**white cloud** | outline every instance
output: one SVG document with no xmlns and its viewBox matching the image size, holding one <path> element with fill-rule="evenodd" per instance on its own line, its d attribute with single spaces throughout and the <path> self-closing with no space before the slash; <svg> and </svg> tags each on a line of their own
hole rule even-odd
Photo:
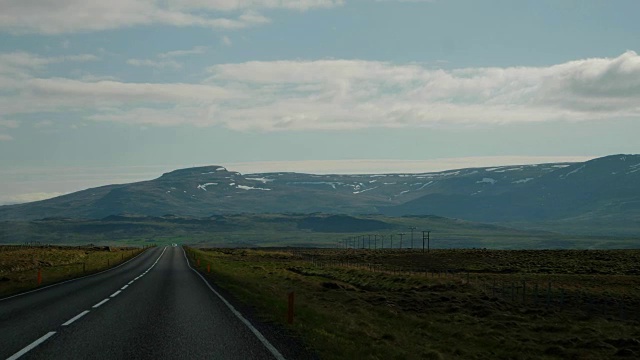
<svg viewBox="0 0 640 360">
<path fill-rule="evenodd" d="M 158 57 L 164 59 L 169 58 L 182 57 L 192 55 L 202 54 L 206 52 L 207 48 L 206 46 L 196 46 L 191 49 L 187 50 L 176 50 L 158 54 Z"/>
<path fill-rule="evenodd" d="M 35 128 L 45 128 L 50 127 L 54 125 L 53 121 L 49 120 L 44 120 L 36 122 L 33 126 Z"/>
<path fill-rule="evenodd" d="M 240 129 L 259 128 L 267 130 L 290 129 L 352 129 L 370 127 L 438 126 L 564 120 L 590 120 L 640 116 L 640 58 L 635 52 L 629 51 L 616 58 L 588 59 L 547 67 L 471 68 L 448 71 L 428 69 L 418 65 L 397 65 L 381 62 L 344 60 L 252 62 L 212 66 L 210 70 L 212 83 L 223 83 L 229 86 L 247 86 L 255 94 L 253 103 L 223 111 L 219 115 L 227 120 L 230 127 Z"/>
<path fill-rule="evenodd" d="M 19 125 L 17 121 L 13 120 L 6 120 L 0 119 L 0 127 L 15 128 L 19 127 Z"/>
<path fill-rule="evenodd" d="M 284 9 L 304 11 L 317 8 L 328 8 L 342 5 L 345 1 L 339 0 L 135 0 L 114 0 L 108 1 L 86 0 L 29 1 L 21 0 L 0 0 L 0 30 L 16 33 L 29 33 L 56 34 L 98 31 L 145 25 L 158 24 L 179 27 L 203 27 L 221 29 L 238 29 L 265 24 L 271 20 L 255 12 L 263 9 Z M 241 14 L 229 14 L 240 12 Z"/>
<path fill-rule="evenodd" d="M 316 8 L 330 8 L 338 6 L 342 6 L 345 2 L 344 0 L 168 0 L 167 3 L 170 8 L 181 9 L 205 9 L 221 11 L 253 10 L 260 9 L 286 9 L 304 11 Z"/>
<path fill-rule="evenodd" d="M 187 50 L 176 50 L 158 54 L 157 56 L 158 60 L 152 59 L 128 59 L 127 64 L 140 67 L 149 67 L 159 69 L 178 69 L 182 68 L 182 64 L 173 59 L 175 58 L 186 57 L 192 55 L 202 54 L 206 52 L 207 47 L 203 46 L 197 46 Z"/>
<path fill-rule="evenodd" d="M 0 53 L 0 75 L 4 74 L 13 75 L 25 75 L 36 70 L 40 70 L 51 64 L 67 62 L 81 62 L 96 61 L 100 59 L 100 58 L 92 54 L 79 54 L 51 57 L 45 57 L 29 53 L 28 52 L 16 51 L 17 52 L 5 53 Z"/>
<path fill-rule="evenodd" d="M 9 135 L 0 133 L 0 141 L 9 141 L 14 140 L 12 139 L 14 138 Z"/>
<path fill-rule="evenodd" d="M 227 36 L 222 36 L 221 38 L 221 42 L 226 46 L 231 46 L 232 44 L 232 40 Z"/>
<path fill-rule="evenodd" d="M 189 124 L 200 126 L 221 125 L 232 129 L 274 131 L 296 130 L 425 127 L 454 127 L 525 122 L 602 120 L 640 118 L 640 56 L 631 50 L 615 58 L 584 59 L 546 67 L 470 68 L 451 70 L 439 70 L 416 64 L 399 65 L 386 62 L 356 60 L 278 61 L 215 65 L 208 69 L 210 77 L 199 84 L 173 83 L 130 83 L 118 81 L 87 81 L 62 78 L 37 78 L 32 73 L 44 62 L 41 58 L 21 55 L 25 78 L 2 77 L 3 58 L 0 54 L 0 86 L 15 95 L 0 96 L 0 116 L 7 118 L 20 113 L 80 110 L 91 113 L 86 119 L 163 126 Z M 181 56 L 188 50 L 173 56 Z"/>
<path fill-rule="evenodd" d="M 436 1 L 437 0 L 376 0 L 376 2 L 388 2 L 415 3 L 432 3 Z"/>
<path fill-rule="evenodd" d="M 128 59 L 126 63 L 133 66 L 144 67 L 150 67 L 160 69 L 170 68 L 177 69 L 181 68 L 182 66 L 181 64 L 175 61 L 171 60 L 161 60 L 139 59 Z"/>
</svg>

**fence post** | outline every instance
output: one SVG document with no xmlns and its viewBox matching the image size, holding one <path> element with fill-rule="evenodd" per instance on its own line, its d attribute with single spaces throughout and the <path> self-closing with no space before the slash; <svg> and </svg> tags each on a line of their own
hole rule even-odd
<svg viewBox="0 0 640 360">
<path fill-rule="evenodd" d="M 526 303 L 526 280 L 522 280 L 522 285 L 523 289 L 522 294 L 522 300 L 523 304 Z"/>
<path fill-rule="evenodd" d="M 551 299 L 551 282 L 549 279 L 548 283 L 547 292 L 547 307 L 551 306 L 550 305 Z"/>
<path fill-rule="evenodd" d="M 512 281 L 511 288 L 511 301 L 514 302 L 515 300 L 515 286 L 513 282 Z"/>
<path fill-rule="evenodd" d="M 293 324 L 294 316 L 294 293 L 292 290 L 288 295 L 288 309 L 287 320 L 288 324 Z"/>
</svg>

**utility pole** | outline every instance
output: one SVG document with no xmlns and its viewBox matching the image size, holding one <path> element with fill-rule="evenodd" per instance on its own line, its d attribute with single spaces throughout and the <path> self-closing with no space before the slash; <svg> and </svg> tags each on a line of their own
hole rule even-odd
<svg viewBox="0 0 640 360">
<path fill-rule="evenodd" d="M 375 234 L 374 235 L 374 250 L 377 250 L 377 236 L 379 235 Z"/>
<path fill-rule="evenodd" d="M 392 251 L 393 247 L 393 234 L 391 234 L 390 237 L 390 248 Z"/>
<path fill-rule="evenodd" d="M 404 237 L 405 233 L 400 233 L 398 234 L 400 237 L 400 247 L 398 248 L 402 249 L 402 245 L 403 235 Z"/>
<path fill-rule="evenodd" d="M 411 249 L 415 248 L 414 247 L 414 238 L 413 233 L 414 235 L 414 229 L 415 231 L 416 227 L 409 227 L 409 228 L 411 232 Z"/>
<path fill-rule="evenodd" d="M 371 247 L 371 236 L 369 233 L 368 238 L 368 248 L 370 251 Z"/>
<path fill-rule="evenodd" d="M 430 250 L 430 231 L 422 231 L 423 239 L 423 247 L 422 251 L 424 254 L 425 240 L 425 234 L 426 232 L 427 248 L 427 252 L 431 251 Z"/>
</svg>

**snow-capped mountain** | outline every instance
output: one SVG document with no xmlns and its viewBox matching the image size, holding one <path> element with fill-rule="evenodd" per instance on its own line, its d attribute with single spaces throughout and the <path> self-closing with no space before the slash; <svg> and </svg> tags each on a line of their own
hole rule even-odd
<svg viewBox="0 0 640 360">
<path fill-rule="evenodd" d="M 53 217 L 99 218 L 115 214 L 136 214 L 158 216 L 169 214 L 196 216 L 230 213 L 307 213 L 317 212 L 354 214 L 379 213 L 394 215 L 417 215 L 428 214 L 489 222 L 535 221 L 616 217 L 637 218 L 640 211 L 640 155 L 615 155 L 580 163 L 564 163 L 464 169 L 440 172 L 413 174 L 382 174 L 324 175 L 293 173 L 273 173 L 243 174 L 231 171 L 219 166 L 195 167 L 169 172 L 154 180 L 121 185 L 108 185 L 38 202 L 0 207 L 0 219 L 32 219 Z"/>
</svg>

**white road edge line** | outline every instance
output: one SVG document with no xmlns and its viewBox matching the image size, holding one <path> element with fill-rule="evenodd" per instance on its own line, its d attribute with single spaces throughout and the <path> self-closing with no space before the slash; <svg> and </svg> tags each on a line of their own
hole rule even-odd
<svg viewBox="0 0 640 360">
<path fill-rule="evenodd" d="M 136 280 L 133 280 L 129 282 L 128 285 L 130 285 Z"/>
<path fill-rule="evenodd" d="M 121 293 L 121 290 L 119 290 L 115 292 L 111 295 L 110 294 L 110 298 L 113 298 Z"/>
<path fill-rule="evenodd" d="M 119 265 L 94 274 L 87 275 L 82 277 L 72 279 L 58 283 L 46 286 L 29 291 L 4 298 L 0 298 L 0 301 L 2 301 L 10 299 L 46 289 L 52 287 L 79 280 L 85 278 L 96 276 L 103 273 L 114 270 L 132 261 L 137 258 L 148 250 L 144 250 L 144 251 L 134 257 L 123 263 Z"/>
<path fill-rule="evenodd" d="M 0 299 L 0 301 L 5 300 L 41 290 L 66 283 L 98 275 L 102 273 L 116 269 L 135 259 L 143 253 L 145 252 L 145 250 L 131 259 L 115 267 L 107 269 L 98 273 L 85 276 L 50 285 L 45 287 L 8 297 Z M 8 358 L 5 360 L 16 360 L 48 339 L 56 333 L 55 331 L 51 331 L 43 336 Z M 73 318 L 62 324 L 62 326 L 67 326 L 89 313 L 89 310 L 85 310 Z M 155 266 L 166 251 L 166 246 L 160 255 L 151 267 L 145 271 L 144 275 Z M 92 306 L 94 309 L 99 307 L 111 299 L 107 298 Z M 122 291 L 118 289 L 111 297 L 117 296 Z M 123 289 L 127 287 L 129 285 L 125 285 Z M 131 284 L 135 279 L 128 283 Z"/>
<path fill-rule="evenodd" d="M 53 331 L 46 334 L 29 345 L 8 358 L 5 360 L 14 360 L 19 358 L 42 343 L 48 339 L 56 333 L 57 332 Z"/>
<path fill-rule="evenodd" d="M 81 313 L 77 315 L 71 319 L 66 322 L 61 325 L 63 326 L 67 326 L 71 324 L 76 321 L 90 312 L 89 310 L 86 310 Z"/>
<path fill-rule="evenodd" d="M 125 290 L 129 285 L 124 285 L 121 289 L 121 290 Z"/>
<path fill-rule="evenodd" d="M 187 263 L 188 267 L 198 275 L 207 286 L 230 310 L 237 318 L 247 326 L 250 330 L 259 340 L 272 354 L 277 360 L 286 360 L 284 357 L 257 329 L 239 312 L 220 294 L 217 292 L 201 274 L 191 267 L 187 258 L 184 248 L 182 248 L 184 257 Z"/>
<path fill-rule="evenodd" d="M 98 303 L 93 306 L 92 308 L 94 308 L 94 309 L 99 307 L 110 300 L 111 299 L 107 298 Z"/>
</svg>

